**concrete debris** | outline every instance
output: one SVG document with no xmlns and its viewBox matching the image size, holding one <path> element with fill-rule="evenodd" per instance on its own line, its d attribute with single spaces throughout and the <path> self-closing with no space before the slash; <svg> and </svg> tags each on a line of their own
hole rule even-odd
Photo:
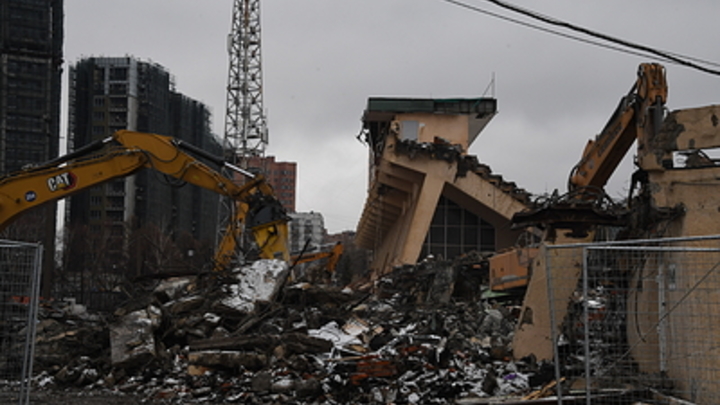
<svg viewBox="0 0 720 405">
<path fill-rule="evenodd" d="M 217 303 L 223 307 L 245 313 L 250 313 L 254 311 L 257 304 L 271 302 L 283 284 L 289 270 L 287 263 L 279 260 L 258 260 L 250 266 L 243 267 L 233 275 L 236 282 L 231 284 L 227 284 L 224 289 L 225 296 Z"/>
<path fill-rule="evenodd" d="M 110 335 L 111 361 L 114 366 L 125 367 L 144 364 L 155 358 L 156 352 L 155 331 L 159 325 L 162 314 L 159 308 L 151 305 L 146 309 L 134 311 L 122 317 L 115 323 L 110 325 Z"/>
<path fill-rule="evenodd" d="M 66 365 L 75 359 L 83 357 L 94 358 L 102 356 L 108 346 L 109 338 L 109 329 L 106 322 L 102 317 L 89 314 L 85 311 L 78 312 L 64 301 L 44 305 L 42 312 L 42 317 L 37 326 L 37 333 L 35 353 L 35 361 L 36 367 L 45 368 L 61 365 Z M 17 348 L 18 352 L 23 348 Z"/>
<path fill-rule="evenodd" d="M 185 296 L 195 288 L 195 277 L 177 277 L 164 280 L 154 289 L 154 294 L 164 301 L 171 301 Z"/>
<path fill-rule="evenodd" d="M 193 403 L 310 404 L 420 404 L 475 403 L 498 396 L 518 399 L 540 390 L 554 379 L 554 367 L 530 358 L 512 362 L 510 342 L 520 309 L 515 302 L 482 302 L 467 290 L 479 291 L 483 277 L 471 272 L 483 270 L 467 261 L 460 264 L 428 260 L 419 265 L 396 269 L 373 285 L 339 287 L 308 285 L 284 285 L 288 267 L 273 261 L 253 265 L 236 272 L 165 280 L 106 319 L 78 311 L 63 312 L 50 305 L 44 306 L 38 332 L 35 390 L 75 389 L 104 391 L 138 396 L 146 403 L 181 404 Z"/>
</svg>

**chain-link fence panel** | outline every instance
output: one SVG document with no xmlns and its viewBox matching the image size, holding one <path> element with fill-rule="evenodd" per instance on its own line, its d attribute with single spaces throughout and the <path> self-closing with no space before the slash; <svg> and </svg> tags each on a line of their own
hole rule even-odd
<svg viewBox="0 0 720 405">
<path fill-rule="evenodd" d="M 674 238 L 610 243 L 552 246 L 545 251 L 548 270 L 548 288 L 557 375 L 576 382 L 572 388 L 566 383 L 564 395 L 569 396 L 571 389 L 582 390 L 586 403 L 625 404 L 629 400 L 640 400 L 659 404 L 662 398 L 674 398 L 698 404 L 720 404 L 720 297 L 720 236 L 691 238 Z M 558 399 L 562 403 L 562 389 Z"/>
<path fill-rule="evenodd" d="M 39 296 L 40 274 L 42 259 L 42 245 L 21 243 L 0 240 L 0 378 L 13 394 L 13 398 L 20 404 L 29 404 L 30 379 L 32 375 L 32 364 Z"/>
</svg>

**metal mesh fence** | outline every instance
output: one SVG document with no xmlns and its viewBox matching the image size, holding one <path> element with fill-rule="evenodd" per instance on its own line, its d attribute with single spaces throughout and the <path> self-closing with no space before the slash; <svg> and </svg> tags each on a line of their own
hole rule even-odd
<svg viewBox="0 0 720 405">
<path fill-rule="evenodd" d="M 720 236 L 707 237 L 648 240 L 618 243 L 555 246 L 547 248 L 546 257 L 553 337 L 556 344 L 555 357 L 558 375 L 576 383 L 566 384 L 558 399 L 574 396 L 573 390 L 581 391 L 587 403 L 619 404 L 634 403 L 682 403 L 662 401 L 688 401 L 695 404 L 720 404 L 720 282 Z"/>
<path fill-rule="evenodd" d="M 21 243 L 0 240 L 0 379 L 12 390 L 17 390 L 15 397 L 20 405 L 29 403 L 29 386 L 32 373 L 32 364 L 39 296 L 40 274 L 42 249 L 41 245 Z"/>
</svg>

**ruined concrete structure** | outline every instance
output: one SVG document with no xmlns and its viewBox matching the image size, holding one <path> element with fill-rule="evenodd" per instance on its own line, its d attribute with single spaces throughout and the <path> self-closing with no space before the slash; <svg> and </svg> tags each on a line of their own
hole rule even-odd
<svg viewBox="0 0 720 405">
<path fill-rule="evenodd" d="M 717 368 L 718 359 L 716 337 L 720 335 L 720 326 L 707 313 L 717 316 L 720 300 L 717 293 L 698 293 L 685 296 L 672 286 L 712 286 L 706 277 L 717 269 L 694 266 L 680 266 L 667 277 L 669 285 L 664 288 L 662 283 L 639 283 L 629 299 L 631 310 L 642 312 L 647 309 L 646 316 L 628 321 L 628 338 L 635 357 L 652 357 L 657 368 L 640 370 L 649 373 L 665 370 L 671 378 L 679 382 L 681 391 L 696 392 L 696 403 L 712 403 L 720 393 L 720 389 L 715 382 L 720 375 Z M 656 215 L 669 210 L 677 214 L 669 217 L 659 217 L 664 227 L 650 227 L 648 231 L 666 229 L 663 236 L 670 237 L 720 234 L 720 168 L 717 157 L 720 140 L 719 118 L 720 106 L 710 106 L 672 111 L 665 119 L 658 135 L 638 143 L 638 155 L 641 168 L 648 172 L 647 205 Z M 664 352 L 659 352 L 636 332 L 658 325 L 660 319 L 673 337 L 662 343 Z M 658 307 L 644 308 L 647 302 L 662 302 L 670 309 L 681 302 L 692 316 L 673 313 L 659 314 Z M 682 263 L 679 253 L 667 252 L 666 263 Z M 692 368 L 683 367 L 688 358 L 696 366 Z M 657 271 L 649 262 L 644 271 Z M 714 242 L 706 242 L 705 246 L 717 248 Z M 702 333 L 704 338 L 697 337 L 696 333 Z"/>
<path fill-rule="evenodd" d="M 720 374 L 718 370 L 717 336 L 720 332 L 717 319 L 720 302 L 717 292 L 717 239 L 694 240 L 689 246 L 699 250 L 691 254 L 676 245 L 654 246 L 653 256 L 646 251 L 625 255 L 615 252 L 614 265 L 608 268 L 620 275 L 604 287 L 616 294 L 621 294 L 626 305 L 618 308 L 621 314 L 616 320 L 612 338 L 620 344 L 627 340 L 628 354 L 624 357 L 636 367 L 635 375 L 660 376 L 687 399 L 699 404 L 716 403 L 720 392 L 716 382 Z M 636 153 L 639 170 L 632 178 L 641 184 L 631 203 L 623 233 L 627 239 L 653 240 L 659 238 L 679 238 L 720 235 L 720 165 L 717 158 L 720 145 L 720 106 L 715 105 L 673 111 L 665 117 L 657 134 L 645 133 L 638 137 Z M 583 269 L 582 259 L 557 250 L 543 250 L 535 261 L 519 324 L 514 336 L 513 353 L 517 359 L 533 354 L 538 360 L 552 360 L 556 345 L 553 341 L 550 314 L 554 315 L 557 335 L 568 333 L 562 327 Z M 560 245 L 592 242 L 592 233 L 587 237 L 571 237 L 560 226 L 553 244 Z M 548 288 L 551 284 L 555 302 L 552 311 L 548 302 Z M 632 257 L 642 257 L 632 267 Z"/>
<path fill-rule="evenodd" d="M 450 259 L 472 251 L 492 252 L 513 246 L 519 233 L 509 228 L 509 220 L 513 214 L 526 207 L 530 195 L 513 183 L 506 181 L 468 153 L 468 148 L 496 113 L 496 100 L 491 98 L 451 99 L 422 99 L 370 98 L 363 119 L 364 138 L 370 148 L 369 189 L 363 212 L 357 228 L 356 244 L 375 253 L 370 269 L 375 276 L 383 275 L 396 266 L 415 263 L 427 254 Z"/>
</svg>

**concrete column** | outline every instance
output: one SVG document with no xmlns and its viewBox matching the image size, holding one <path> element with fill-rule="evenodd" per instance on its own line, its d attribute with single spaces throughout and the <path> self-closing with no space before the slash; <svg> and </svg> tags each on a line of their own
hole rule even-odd
<svg viewBox="0 0 720 405">
<path fill-rule="evenodd" d="M 406 223 L 404 227 L 404 235 L 401 236 L 404 241 L 399 257 L 400 263 L 416 263 L 418 259 L 440 197 L 442 194 L 446 181 L 454 176 L 456 165 L 444 165 L 440 162 L 434 162 L 433 166 L 445 166 L 443 167 L 433 167 L 434 170 L 427 171 L 416 201 L 411 210 L 410 214 L 406 216 Z"/>
</svg>

